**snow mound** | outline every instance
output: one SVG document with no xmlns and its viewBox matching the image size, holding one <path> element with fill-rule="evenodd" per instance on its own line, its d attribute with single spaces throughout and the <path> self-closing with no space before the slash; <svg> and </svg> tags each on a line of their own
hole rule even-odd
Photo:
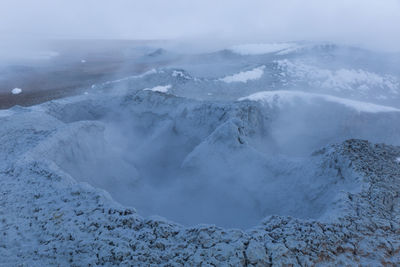
<svg viewBox="0 0 400 267">
<path fill-rule="evenodd" d="M 11 93 L 15 95 L 22 93 L 22 89 L 18 88 L 15 88 L 11 90 Z"/>
<path fill-rule="evenodd" d="M 246 71 L 240 72 L 236 74 L 219 79 L 221 81 L 228 83 L 240 82 L 245 83 L 249 81 L 256 80 L 260 79 L 264 73 L 265 66 L 261 66 L 248 71 Z"/>
<path fill-rule="evenodd" d="M 145 91 L 149 91 L 158 92 L 167 93 L 170 88 L 171 90 L 172 86 L 173 85 L 167 85 L 163 86 L 155 86 L 157 87 L 142 89 Z"/>
<path fill-rule="evenodd" d="M 234 46 L 229 49 L 230 50 L 235 53 L 242 55 L 256 55 L 272 53 L 277 52 L 291 48 L 295 47 L 297 45 L 293 43 L 260 43 L 258 44 L 246 44 Z"/>
<path fill-rule="evenodd" d="M 240 98 L 239 101 L 248 100 L 255 101 L 259 101 L 265 103 L 269 105 L 276 105 L 281 106 L 285 104 L 295 104 L 297 99 L 298 100 L 304 101 L 309 103 L 321 100 L 342 105 L 360 112 L 376 113 L 383 112 L 400 112 L 400 109 L 392 107 L 379 105 L 376 104 L 358 101 L 328 95 L 309 93 L 298 91 L 287 91 L 281 90 L 279 91 L 265 91 L 256 93 L 246 97 Z"/>
</svg>

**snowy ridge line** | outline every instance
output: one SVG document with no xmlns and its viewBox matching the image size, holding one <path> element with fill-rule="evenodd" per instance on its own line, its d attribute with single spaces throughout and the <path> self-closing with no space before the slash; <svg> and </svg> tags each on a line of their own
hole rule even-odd
<svg viewBox="0 0 400 267">
<path fill-rule="evenodd" d="M 264 69 L 267 67 L 263 65 L 264 66 L 257 67 L 251 70 L 247 71 L 243 71 L 229 76 L 224 76 L 226 77 L 220 79 L 218 80 L 227 83 L 231 83 L 238 82 L 247 83 L 248 81 L 257 80 L 261 78 L 264 73 Z"/>
<path fill-rule="evenodd" d="M 308 102 L 319 100 L 323 100 L 329 102 L 340 104 L 353 109 L 359 112 L 377 113 L 380 112 L 400 112 L 400 109 L 388 106 L 379 105 L 371 103 L 352 100 L 329 95 L 301 92 L 303 91 L 294 91 L 280 90 L 278 91 L 264 91 L 252 94 L 246 97 L 239 98 L 238 101 L 242 101 L 246 100 L 257 101 L 271 105 L 276 105 L 281 106 L 284 104 L 293 104 L 297 100 L 302 100 Z"/>
</svg>

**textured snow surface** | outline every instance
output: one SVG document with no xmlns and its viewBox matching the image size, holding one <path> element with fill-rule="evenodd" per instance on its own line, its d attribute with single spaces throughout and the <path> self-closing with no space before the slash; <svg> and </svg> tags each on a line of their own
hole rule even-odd
<svg viewBox="0 0 400 267">
<path fill-rule="evenodd" d="M 248 81 L 260 79 L 264 73 L 265 66 L 261 66 L 248 71 L 246 71 L 240 72 L 236 74 L 222 78 L 220 80 L 227 83 L 240 82 L 246 83 Z"/>
</svg>

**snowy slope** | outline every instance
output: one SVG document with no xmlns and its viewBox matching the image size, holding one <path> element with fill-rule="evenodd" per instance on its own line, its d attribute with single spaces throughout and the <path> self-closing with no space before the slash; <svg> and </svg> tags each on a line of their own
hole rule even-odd
<svg viewBox="0 0 400 267">
<path fill-rule="evenodd" d="M 264 72 L 265 66 L 261 66 L 248 71 L 239 72 L 239 73 L 229 76 L 222 78 L 220 80 L 226 83 L 241 82 L 245 83 L 250 80 L 256 80 L 260 79 Z"/>
<path fill-rule="evenodd" d="M 335 70 L 320 68 L 316 66 L 308 65 L 300 61 L 294 62 L 286 59 L 275 61 L 277 68 L 280 72 L 279 75 L 289 83 L 295 84 L 301 83 L 305 83 L 309 86 L 323 90 L 333 90 L 339 92 L 345 91 L 351 95 L 358 94 L 379 99 L 384 99 L 391 96 L 397 96 L 400 92 L 400 84 L 398 78 L 392 75 L 386 74 L 380 74 L 361 69 L 347 69 L 343 68 Z"/>
</svg>

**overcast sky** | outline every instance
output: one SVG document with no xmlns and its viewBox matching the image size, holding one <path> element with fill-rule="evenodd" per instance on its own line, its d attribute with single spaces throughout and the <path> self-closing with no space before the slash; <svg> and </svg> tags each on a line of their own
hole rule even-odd
<svg viewBox="0 0 400 267">
<path fill-rule="evenodd" d="M 386 50 L 400 50 L 400 0 L 279 0 L 274 1 L 266 0 L 126 0 L 0 0 L 0 33 L 2 38 L 22 40 L 57 38 L 113 38 L 136 39 L 173 39 L 234 40 L 240 42 L 311 40 L 331 41 L 359 45 Z"/>
</svg>

